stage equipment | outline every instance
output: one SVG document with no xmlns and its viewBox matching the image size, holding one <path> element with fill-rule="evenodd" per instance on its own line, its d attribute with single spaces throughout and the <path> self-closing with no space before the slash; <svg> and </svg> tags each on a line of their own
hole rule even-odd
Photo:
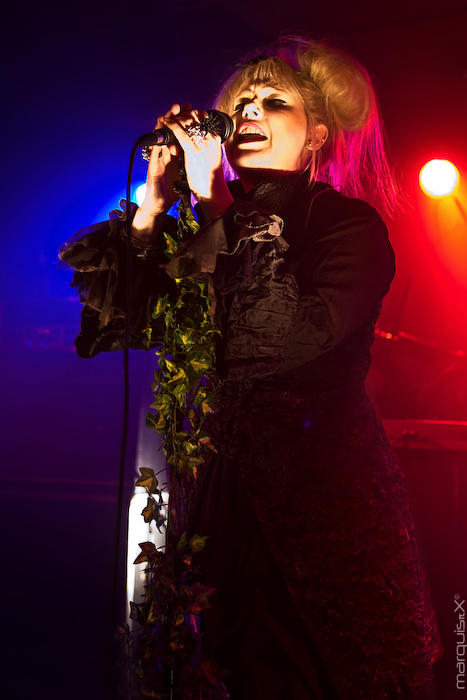
<svg viewBox="0 0 467 700">
<path fill-rule="evenodd" d="M 467 601 L 467 565 L 465 557 L 465 544 L 467 540 L 467 421 L 440 421 L 432 420 L 388 419 L 383 421 L 383 425 L 403 471 L 405 478 L 419 546 L 439 627 L 444 654 L 434 667 L 439 699 L 455 700 L 459 697 L 464 677 L 456 663 L 465 659 L 465 648 L 462 644 L 463 636 L 459 634 L 459 601 Z"/>
<path fill-rule="evenodd" d="M 420 171 L 419 176 L 419 181 L 421 189 L 430 197 L 439 198 L 452 194 L 457 189 L 459 182 L 459 172 L 455 165 L 449 161 L 444 159 L 433 159 L 425 164 Z"/>
</svg>

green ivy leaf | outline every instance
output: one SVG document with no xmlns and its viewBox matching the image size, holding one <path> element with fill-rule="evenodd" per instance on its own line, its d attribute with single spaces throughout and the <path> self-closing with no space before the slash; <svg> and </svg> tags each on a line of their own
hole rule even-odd
<svg viewBox="0 0 467 700">
<path fill-rule="evenodd" d="M 178 247 L 178 245 L 174 238 L 169 234 L 165 232 L 163 232 L 163 237 L 166 243 L 166 247 L 165 251 L 166 255 L 172 257 L 175 253 Z"/>
<path fill-rule="evenodd" d="M 206 436 L 199 439 L 199 443 L 204 447 L 215 453 L 218 453 L 218 451 L 213 444 L 210 437 Z"/>
<path fill-rule="evenodd" d="M 190 349 L 194 342 L 193 338 L 194 334 L 194 328 L 180 328 L 176 330 L 176 339 L 182 350 L 186 351 Z"/>
<path fill-rule="evenodd" d="M 154 519 L 155 511 L 157 507 L 156 503 L 153 498 L 148 497 L 147 504 L 143 510 L 141 514 L 143 517 L 145 522 L 148 523 Z"/>
<path fill-rule="evenodd" d="M 157 393 L 155 399 L 155 401 L 149 406 L 163 413 L 167 413 L 171 409 L 172 405 L 172 401 L 170 395 L 163 393 Z"/>
<path fill-rule="evenodd" d="M 136 480 L 135 485 L 140 486 L 147 488 L 149 493 L 154 493 L 156 490 L 158 485 L 158 481 L 155 475 L 154 470 L 150 468 L 143 468 L 139 468 L 140 474 L 141 476 Z"/>
<path fill-rule="evenodd" d="M 157 420 L 155 424 L 155 427 L 156 431 L 160 432 L 166 430 L 166 418 L 163 413 L 158 413 L 157 416 Z"/>
<path fill-rule="evenodd" d="M 172 374 L 176 372 L 177 368 L 176 364 L 172 361 L 165 357 L 161 359 L 159 364 L 165 366 L 166 369 Z"/>
<path fill-rule="evenodd" d="M 187 380 L 187 375 L 184 369 L 180 367 L 180 368 L 177 369 L 176 373 L 172 375 L 170 380 L 169 380 L 168 384 L 170 384 L 181 381 L 186 384 Z M 185 387 L 188 388 L 188 385 Z M 173 364 L 172 362 L 171 365 Z"/>
<path fill-rule="evenodd" d="M 204 401 L 201 403 L 201 407 L 203 415 L 215 413 L 208 401 Z"/>
<path fill-rule="evenodd" d="M 157 414 L 153 414 L 149 413 L 146 414 L 146 427 L 154 430 L 158 432 L 163 432 L 166 428 L 166 416 L 162 413 L 158 412 Z"/>
<path fill-rule="evenodd" d="M 204 361 L 190 360 L 190 365 L 192 366 L 196 373 L 201 374 L 205 373 L 206 372 L 210 369 L 210 363 L 206 361 Z"/>
<path fill-rule="evenodd" d="M 187 540 L 186 532 L 183 532 L 177 544 L 177 551 L 180 551 L 187 546 L 188 541 Z"/>
<path fill-rule="evenodd" d="M 157 299 L 156 305 L 152 313 L 152 318 L 154 319 L 158 318 L 161 314 L 165 312 L 169 304 L 168 294 L 165 294 L 164 296 Z"/>
<path fill-rule="evenodd" d="M 158 415 L 153 414 L 151 413 L 147 413 L 146 416 L 146 427 L 150 429 L 155 429 L 156 423 L 157 423 Z"/>
<path fill-rule="evenodd" d="M 191 456 L 192 455 L 197 452 L 199 448 L 197 443 L 193 441 L 187 440 L 185 440 L 183 444 L 184 449 L 186 454 Z"/>
<path fill-rule="evenodd" d="M 208 536 L 202 536 L 198 535 L 194 534 L 189 542 L 190 549 L 194 553 L 204 550 Z"/>
<path fill-rule="evenodd" d="M 165 555 L 158 551 L 154 543 L 150 542 L 139 543 L 139 546 L 142 550 L 135 560 L 133 564 L 137 564 L 146 562 L 153 563 L 161 561 Z"/>
<path fill-rule="evenodd" d="M 196 405 L 200 404 L 204 400 L 205 400 L 208 394 L 208 390 L 204 387 L 199 387 L 194 398 L 194 399 L 193 403 Z"/>
</svg>

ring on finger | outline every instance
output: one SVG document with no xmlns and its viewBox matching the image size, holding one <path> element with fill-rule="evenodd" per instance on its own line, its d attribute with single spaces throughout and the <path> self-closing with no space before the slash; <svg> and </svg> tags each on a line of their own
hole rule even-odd
<svg viewBox="0 0 467 700">
<path fill-rule="evenodd" d="M 204 141 L 207 134 L 207 130 L 199 124 L 195 124 L 185 128 L 187 134 L 193 142 L 197 146 L 201 145 Z"/>
<path fill-rule="evenodd" d="M 155 146 L 149 146 L 147 145 L 142 147 L 142 152 L 141 154 L 143 159 L 149 162 L 150 160 L 151 154 L 154 147 Z M 159 152 L 157 155 L 158 159 L 162 157 L 162 148 L 159 147 Z"/>
</svg>

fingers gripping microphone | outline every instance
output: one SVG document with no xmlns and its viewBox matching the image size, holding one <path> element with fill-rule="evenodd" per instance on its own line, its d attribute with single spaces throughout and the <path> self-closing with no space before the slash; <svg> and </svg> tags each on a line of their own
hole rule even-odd
<svg viewBox="0 0 467 700">
<path fill-rule="evenodd" d="M 209 110 L 199 126 L 203 130 L 207 133 L 215 134 L 221 136 L 222 143 L 230 137 L 234 130 L 234 125 L 230 116 L 225 113 L 218 110 Z M 167 126 L 142 135 L 137 141 L 135 145 L 140 147 L 157 145 L 160 146 L 179 143 L 172 132 Z"/>
</svg>

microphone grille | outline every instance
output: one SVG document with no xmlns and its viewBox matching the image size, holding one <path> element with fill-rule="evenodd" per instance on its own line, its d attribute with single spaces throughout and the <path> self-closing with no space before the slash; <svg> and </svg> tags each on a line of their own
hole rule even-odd
<svg viewBox="0 0 467 700">
<path fill-rule="evenodd" d="M 233 121 L 229 115 L 218 110 L 209 110 L 205 118 L 202 123 L 202 125 L 207 131 L 221 136 L 222 142 L 226 141 L 232 134 L 234 130 L 234 125 Z"/>
</svg>

